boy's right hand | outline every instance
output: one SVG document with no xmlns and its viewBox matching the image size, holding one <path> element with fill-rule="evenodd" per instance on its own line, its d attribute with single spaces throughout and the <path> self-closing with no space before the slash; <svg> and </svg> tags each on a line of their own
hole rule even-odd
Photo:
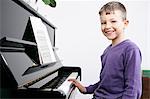
<svg viewBox="0 0 150 99">
<path fill-rule="evenodd" d="M 86 92 L 86 88 L 79 83 L 76 79 L 70 79 L 67 81 L 71 81 L 72 83 L 73 84 L 78 88 L 81 93 L 85 93 Z"/>
</svg>

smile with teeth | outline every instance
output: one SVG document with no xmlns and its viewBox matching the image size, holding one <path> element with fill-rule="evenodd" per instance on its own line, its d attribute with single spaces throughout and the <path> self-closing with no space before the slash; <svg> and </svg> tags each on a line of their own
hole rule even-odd
<svg viewBox="0 0 150 99">
<path fill-rule="evenodd" d="M 115 31 L 111 30 L 113 31 L 105 31 L 105 34 L 109 34 L 108 35 L 113 33 Z"/>
</svg>

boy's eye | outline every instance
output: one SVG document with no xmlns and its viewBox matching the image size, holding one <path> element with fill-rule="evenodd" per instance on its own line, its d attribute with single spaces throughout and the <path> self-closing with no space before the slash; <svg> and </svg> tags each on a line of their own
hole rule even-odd
<svg viewBox="0 0 150 99">
<path fill-rule="evenodd" d="M 101 22 L 101 24 L 106 24 L 106 22 Z"/>
<path fill-rule="evenodd" d="M 116 23 L 118 21 L 111 21 L 112 23 Z"/>
</svg>

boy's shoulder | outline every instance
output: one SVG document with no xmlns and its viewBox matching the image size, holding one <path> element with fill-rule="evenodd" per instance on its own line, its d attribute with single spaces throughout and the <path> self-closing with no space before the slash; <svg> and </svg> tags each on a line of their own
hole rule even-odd
<svg viewBox="0 0 150 99">
<path fill-rule="evenodd" d="M 123 53 L 130 52 L 132 49 L 132 51 L 135 50 L 140 50 L 138 46 L 133 42 L 131 40 L 127 39 L 128 40 L 125 40 L 117 45 L 113 47 L 111 47 L 111 43 L 104 51 L 103 54 L 104 54 L 110 51 L 113 52 L 111 51 L 115 52 L 118 52 Z"/>
<path fill-rule="evenodd" d="M 125 41 L 123 45 L 124 46 L 126 50 L 130 50 L 137 49 L 139 50 L 139 47 L 136 45 L 138 44 L 136 44 L 130 40 L 129 39 Z"/>
</svg>

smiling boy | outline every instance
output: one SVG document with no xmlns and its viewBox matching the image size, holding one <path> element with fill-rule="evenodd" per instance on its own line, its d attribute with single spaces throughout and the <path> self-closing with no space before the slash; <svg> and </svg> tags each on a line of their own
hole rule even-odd
<svg viewBox="0 0 150 99">
<path fill-rule="evenodd" d="M 100 76 L 100 80 L 96 83 L 87 87 L 82 86 L 78 81 L 74 79 L 70 79 L 69 81 L 73 81 L 72 82 L 80 91 L 81 92 L 87 94 L 93 94 L 93 99 L 140 99 L 141 95 L 142 88 L 141 73 L 141 61 L 142 59 L 140 50 L 136 44 L 125 38 L 125 34 L 124 31 L 126 27 L 127 27 L 129 22 L 126 17 L 126 9 L 122 3 L 115 1 L 111 1 L 113 2 L 109 2 L 102 7 L 99 12 L 101 23 L 101 29 L 103 33 L 108 39 L 112 41 L 112 43 L 106 48 L 101 56 L 102 70 L 101 68 Z"/>
</svg>

